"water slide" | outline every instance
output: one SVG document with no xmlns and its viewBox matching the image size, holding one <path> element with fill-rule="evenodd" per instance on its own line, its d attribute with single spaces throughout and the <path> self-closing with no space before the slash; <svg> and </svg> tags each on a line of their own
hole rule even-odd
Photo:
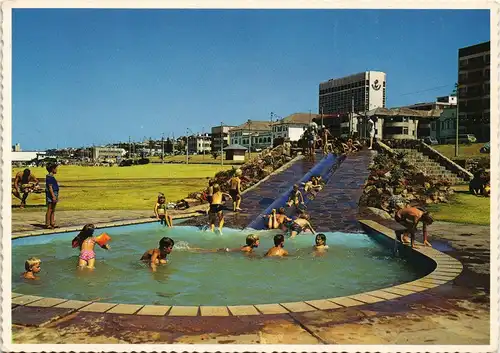
<svg viewBox="0 0 500 353">
<path fill-rule="evenodd" d="M 326 184 L 329 179 L 343 160 L 345 159 L 345 156 L 338 156 L 331 154 L 329 154 L 323 158 L 307 173 L 297 182 L 304 196 L 304 202 L 306 206 L 311 200 L 305 197 L 302 183 L 309 181 L 312 176 L 320 175 Z M 290 194 L 293 189 L 293 185 L 290 185 L 286 191 L 277 196 L 277 198 L 264 210 L 262 214 L 267 215 L 271 213 L 272 209 L 277 209 L 281 207 L 285 207 Z M 246 227 L 252 229 L 259 230 L 266 229 L 267 218 L 266 219 L 259 215 Z M 294 212 L 294 208 L 287 208 L 289 217 Z"/>
</svg>

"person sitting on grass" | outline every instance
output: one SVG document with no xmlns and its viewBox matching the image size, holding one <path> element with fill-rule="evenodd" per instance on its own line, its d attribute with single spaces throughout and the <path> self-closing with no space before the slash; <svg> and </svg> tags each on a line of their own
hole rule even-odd
<svg viewBox="0 0 500 353">
<path fill-rule="evenodd" d="M 278 229 L 287 221 L 291 221 L 292 219 L 287 216 L 285 210 L 282 206 L 281 208 L 279 208 L 277 213 L 276 209 L 272 209 L 272 211 L 270 215 L 266 215 L 263 217 L 268 218 L 268 221 L 267 225 L 268 229 Z"/>
<path fill-rule="evenodd" d="M 302 212 L 291 224 L 289 229 L 290 233 L 290 237 L 292 238 L 296 236 L 302 232 L 307 230 L 308 228 L 313 234 L 317 234 L 316 233 L 312 226 L 310 222 L 309 223 L 310 217 L 308 213 Z"/>
<path fill-rule="evenodd" d="M 232 196 L 221 191 L 219 184 L 214 184 L 213 188 L 213 192 L 212 203 L 210 204 L 208 213 L 209 219 L 210 228 L 212 232 L 214 232 L 216 223 L 218 227 L 219 233 L 222 233 L 222 229 L 224 224 L 223 203 L 223 197 L 225 196 L 229 198 Z"/>
<path fill-rule="evenodd" d="M 32 257 L 25 261 L 25 271 L 23 274 L 23 278 L 26 279 L 33 280 L 37 280 L 40 278 L 34 275 L 38 273 L 41 271 L 41 260 L 35 257 Z"/>
<path fill-rule="evenodd" d="M 148 264 L 153 272 L 156 272 L 158 265 L 168 263 L 166 258 L 168 254 L 170 254 L 174 245 L 174 240 L 168 237 L 163 237 L 159 242 L 159 247 L 157 248 L 151 249 L 145 252 L 142 256 L 140 260 L 148 263 Z"/>
<path fill-rule="evenodd" d="M 12 191 L 12 194 L 16 197 L 21 200 L 20 209 L 24 208 L 26 205 L 26 201 L 29 195 L 29 193 L 39 191 L 39 181 L 30 170 L 27 168 L 23 171 L 17 173 L 14 179 Z M 23 194 L 21 198 L 21 193 Z"/>
<path fill-rule="evenodd" d="M 427 227 L 433 223 L 433 219 L 430 215 L 428 211 L 420 207 L 406 207 L 398 210 L 395 215 L 395 219 L 399 224 L 403 225 L 406 229 L 401 239 L 397 239 L 406 244 L 408 244 L 408 233 L 410 233 L 411 239 L 410 243 L 412 248 L 417 248 L 414 243 L 416 229 L 419 222 L 422 222 L 423 226 L 423 239 L 424 245 L 432 247 L 428 240 L 428 232 Z"/>
<path fill-rule="evenodd" d="M 483 176 L 483 171 L 484 170 L 480 169 L 476 171 L 475 171 L 473 175 L 473 179 L 469 182 L 469 189 L 470 193 L 476 196 L 484 195 L 485 183 Z"/>
<path fill-rule="evenodd" d="M 173 227 L 173 221 L 172 216 L 169 215 L 167 209 L 166 199 L 163 193 L 160 193 L 154 207 L 154 213 L 156 217 L 160 222 L 161 225 L 164 225 L 169 227 Z"/>
<path fill-rule="evenodd" d="M 283 235 L 282 234 L 278 234 L 274 236 L 274 247 L 270 248 L 265 255 L 265 257 L 278 256 L 280 257 L 288 255 L 288 251 L 284 249 L 284 242 L 285 240 Z"/>
</svg>

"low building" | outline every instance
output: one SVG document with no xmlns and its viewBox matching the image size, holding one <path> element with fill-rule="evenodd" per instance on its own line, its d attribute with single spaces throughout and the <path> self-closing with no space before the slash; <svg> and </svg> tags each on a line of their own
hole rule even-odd
<svg viewBox="0 0 500 353">
<path fill-rule="evenodd" d="M 415 110 L 407 108 L 376 108 L 366 113 L 367 118 L 376 118 L 375 128 L 376 130 L 376 137 L 380 139 L 417 139 L 431 136 L 431 123 L 439 119 L 441 115 L 441 110 L 437 109 L 427 111 L 419 110 Z"/>
<path fill-rule="evenodd" d="M 287 137 L 291 141 L 298 141 L 303 134 L 305 129 L 310 123 L 314 121 L 320 116 L 319 114 L 301 113 L 295 113 L 273 123 L 273 139 L 280 138 L 286 139 Z"/>
<path fill-rule="evenodd" d="M 457 97 L 455 96 L 444 96 L 442 97 L 437 97 L 435 102 L 418 103 L 410 105 L 404 106 L 404 108 L 407 108 L 415 110 L 425 110 L 427 111 L 435 109 L 440 109 L 442 110 L 446 108 L 455 107 L 457 106 Z"/>
<path fill-rule="evenodd" d="M 223 125 L 215 126 L 211 128 L 211 153 L 215 152 L 220 154 L 221 148 L 227 147 L 231 143 L 229 134 L 229 130 L 236 126 Z M 222 146 L 220 145 L 222 141 Z"/>
<path fill-rule="evenodd" d="M 261 150 L 270 147 L 272 142 L 272 138 L 271 123 L 268 121 L 260 121 L 248 120 L 247 122 L 229 130 L 229 137 L 232 144 L 238 144 L 247 148 L 253 151 L 256 150 Z"/>
<path fill-rule="evenodd" d="M 121 148 L 103 147 L 92 147 L 92 159 L 95 161 L 107 159 L 117 159 L 121 158 L 127 153 L 125 149 Z"/>
<path fill-rule="evenodd" d="M 192 135 L 188 137 L 188 147 L 189 153 L 195 153 L 200 154 L 207 153 L 207 154 L 211 153 L 211 143 L 212 145 L 211 136 L 208 134 L 200 134 L 196 135 Z"/>
<path fill-rule="evenodd" d="M 28 162 L 37 159 L 39 160 L 45 158 L 47 152 L 43 151 L 15 151 L 10 153 L 10 155 L 12 159 L 12 162 Z"/>
<path fill-rule="evenodd" d="M 456 111 L 456 107 L 451 107 L 442 110 L 440 117 L 435 121 L 431 122 L 431 129 L 430 136 L 436 139 L 440 143 L 445 143 L 451 139 L 456 138 L 456 124 L 457 120 Z M 459 134 L 463 134 L 466 133 L 466 126 L 459 126 Z"/>
<path fill-rule="evenodd" d="M 244 161 L 245 159 L 245 154 L 248 148 L 237 144 L 233 144 L 228 146 L 223 149 L 226 153 L 226 160 L 240 161 Z"/>
</svg>

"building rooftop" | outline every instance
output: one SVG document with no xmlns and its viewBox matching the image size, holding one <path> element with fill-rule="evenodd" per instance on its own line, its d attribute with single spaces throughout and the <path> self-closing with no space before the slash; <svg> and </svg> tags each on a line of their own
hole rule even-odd
<svg viewBox="0 0 500 353">
<path fill-rule="evenodd" d="M 247 150 L 248 148 L 238 144 L 232 144 L 224 148 L 222 149 L 226 151 L 229 150 Z"/>
<path fill-rule="evenodd" d="M 233 128 L 228 131 L 248 130 L 255 131 L 270 131 L 270 121 L 264 121 L 250 120 L 250 122 L 248 122 L 248 121 L 243 124 Z"/>
<path fill-rule="evenodd" d="M 407 108 L 389 108 L 391 109 L 379 107 L 366 112 L 366 116 L 396 116 L 419 117 L 426 117 L 439 118 L 441 114 L 441 109 L 425 110 L 418 110 Z"/>
<path fill-rule="evenodd" d="M 312 119 L 318 118 L 322 115 L 318 114 L 312 113 L 294 113 L 284 118 L 277 121 L 277 122 L 273 123 L 274 125 L 291 124 L 308 124 L 314 120 Z"/>
</svg>

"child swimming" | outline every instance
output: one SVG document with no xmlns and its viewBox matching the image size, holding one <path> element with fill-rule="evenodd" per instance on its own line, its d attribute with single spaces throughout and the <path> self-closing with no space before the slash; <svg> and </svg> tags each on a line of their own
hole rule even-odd
<svg viewBox="0 0 500 353">
<path fill-rule="evenodd" d="M 156 218 L 160 220 L 160 224 L 170 227 L 173 227 L 172 217 L 168 214 L 167 209 L 166 199 L 163 193 L 160 193 L 157 200 L 157 203 L 155 204 L 154 211 Z"/>
<path fill-rule="evenodd" d="M 148 263 L 153 272 L 156 272 L 157 265 L 162 264 L 166 264 L 167 260 L 166 258 L 168 254 L 170 254 L 174 245 L 174 240 L 168 237 L 163 237 L 159 242 L 159 247 L 157 248 L 151 249 L 145 252 L 142 256 L 140 260 Z"/>
<path fill-rule="evenodd" d="M 253 249 L 258 247 L 260 242 L 260 239 L 258 235 L 254 234 L 249 234 L 246 238 L 246 244 L 239 248 L 231 249 L 228 248 L 218 249 L 218 251 L 230 252 L 241 251 L 239 252 L 249 253 L 253 252 Z"/>
<path fill-rule="evenodd" d="M 25 271 L 23 274 L 24 279 L 37 280 L 40 278 L 34 275 L 40 272 L 41 270 L 40 266 L 41 262 L 41 260 L 35 257 L 32 257 L 25 261 Z"/>
<path fill-rule="evenodd" d="M 309 221 L 311 219 L 310 218 L 309 214 L 305 213 L 301 213 L 291 224 L 289 229 L 291 238 L 292 238 L 304 231 L 308 229 L 310 229 L 313 234 L 317 234 L 316 233 Z"/>
<path fill-rule="evenodd" d="M 323 251 L 328 249 L 329 248 L 327 244 L 326 246 L 326 238 L 325 234 L 321 233 L 320 233 L 316 235 L 315 240 L 315 244 L 313 247 L 314 250 L 319 251 Z"/>
<path fill-rule="evenodd" d="M 72 247 L 75 248 L 80 247 L 80 252 L 78 264 L 78 268 L 83 268 L 85 267 L 91 269 L 95 268 L 95 256 L 94 247 L 97 242 L 102 249 L 110 250 L 109 244 L 99 244 L 97 238 L 92 236 L 95 230 L 95 226 L 92 224 L 86 224 L 77 236 L 73 239 L 72 243 Z"/>
<path fill-rule="evenodd" d="M 284 247 L 284 237 L 282 234 L 278 234 L 274 236 L 274 242 L 275 246 L 269 249 L 265 255 L 266 257 L 271 256 L 284 256 L 288 255 L 288 254 L 287 250 L 283 249 Z"/>
</svg>

